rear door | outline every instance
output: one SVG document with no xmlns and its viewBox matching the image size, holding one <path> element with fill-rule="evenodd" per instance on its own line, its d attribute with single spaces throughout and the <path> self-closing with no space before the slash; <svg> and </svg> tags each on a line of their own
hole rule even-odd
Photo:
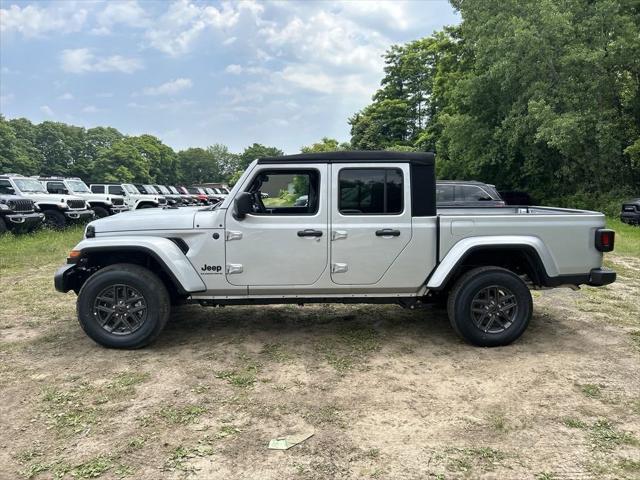
<svg viewBox="0 0 640 480">
<path fill-rule="evenodd" d="M 335 163 L 330 166 L 332 170 L 331 219 L 331 278 L 334 283 L 344 285 L 368 285 L 377 283 L 383 276 L 409 242 L 412 236 L 409 164 L 395 163 L 381 163 L 361 164 L 356 167 Z"/>
</svg>

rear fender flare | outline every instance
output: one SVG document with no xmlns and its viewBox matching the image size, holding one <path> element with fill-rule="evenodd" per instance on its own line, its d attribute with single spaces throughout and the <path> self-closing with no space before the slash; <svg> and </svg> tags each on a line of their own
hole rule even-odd
<svg viewBox="0 0 640 480">
<path fill-rule="evenodd" d="M 537 267 L 545 270 L 539 273 L 544 278 L 555 277 L 559 275 L 557 264 L 552 254 L 540 238 L 533 236 L 477 236 L 463 239 L 456 243 L 449 251 L 427 280 L 427 288 L 437 290 L 444 287 L 459 265 L 473 252 L 484 249 L 488 249 L 523 250 L 536 256 Z"/>
</svg>

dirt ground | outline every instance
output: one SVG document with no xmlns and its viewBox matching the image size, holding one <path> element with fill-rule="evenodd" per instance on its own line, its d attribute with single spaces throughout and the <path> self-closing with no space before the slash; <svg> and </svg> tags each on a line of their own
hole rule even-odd
<svg viewBox="0 0 640 480">
<path fill-rule="evenodd" d="M 191 306 L 178 308 L 156 345 L 139 351 L 113 351 L 96 346 L 81 331 L 74 317 L 75 296 L 57 294 L 51 285 L 55 263 L 2 273 L 0 302 L 0 478 L 108 478 L 305 479 L 358 478 L 405 479 L 441 478 L 534 479 L 640 479 L 640 258 L 610 256 L 608 263 L 619 272 L 619 281 L 608 288 L 534 292 L 535 315 L 526 334 L 511 347 L 479 350 L 464 343 L 452 332 L 444 312 L 437 310 L 406 311 L 394 306 L 291 306 L 209 309 Z M 311 438 L 287 451 L 267 450 L 269 440 L 283 435 L 314 432 Z"/>
</svg>

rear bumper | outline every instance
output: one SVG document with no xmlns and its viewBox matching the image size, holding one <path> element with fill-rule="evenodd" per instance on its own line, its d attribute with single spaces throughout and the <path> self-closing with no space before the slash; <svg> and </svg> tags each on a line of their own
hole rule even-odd
<svg viewBox="0 0 640 480">
<path fill-rule="evenodd" d="M 603 286 L 613 283 L 616 279 L 616 275 L 615 271 L 605 268 L 594 268 L 589 273 L 581 274 L 576 274 L 562 275 L 555 277 L 549 277 L 544 281 L 543 285 L 547 287 L 559 287 L 565 285 L 576 285 Z"/>
<path fill-rule="evenodd" d="M 591 286 L 602 286 L 607 285 L 613 283 L 616 279 L 616 272 L 612 270 L 604 268 L 598 268 L 596 269 L 592 269 L 589 275 L 589 279 L 586 283 Z"/>
<path fill-rule="evenodd" d="M 93 219 L 94 217 L 94 211 L 87 209 L 85 210 L 68 210 L 64 211 L 64 215 L 69 219 L 79 221 Z"/>
</svg>

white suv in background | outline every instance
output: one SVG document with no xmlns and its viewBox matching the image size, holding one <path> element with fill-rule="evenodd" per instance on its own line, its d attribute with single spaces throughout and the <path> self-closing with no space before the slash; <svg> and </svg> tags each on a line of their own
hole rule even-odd
<svg viewBox="0 0 640 480">
<path fill-rule="evenodd" d="M 45 224 L 53 228 L 59 229 L 65 227 L 68 223 L 76 221 L 90 220 L 94 218 L 94 213 L 84 199 L 78 196 L 65 194 L 49 194 L 42 183 L 35 179 L 15 174 L 0 175 L 0 184 L 6 190 L 16 195 L 22 196 L 32 200 L 38 206 L 45 216 Z"/>
<path fill-rule="evenodd" d="M 49 193 L 54 194 L 72 194 L 83 198 L 87 201 L 94 212 L 97 218 L 101 218 L 128 210 L 128 207 L 125 205 L 124 196 L 92 193 L 88 186 L 79 178 L 47 177 L 40 177 L 39 179 Z"/>
<path fill-rule="evenodd" d="M 91 192 L 100 194 L 119 195 L 123 196 L 125 200 L 125 203 L 129 210 L 134 210 L 146 208 L 152 208 L 166 205 L 167 201 L 164 197 L 157 195 L 148 195 L 140 193 L 133 184 L 91 184 L 90 186 Z"/>
</svg>

